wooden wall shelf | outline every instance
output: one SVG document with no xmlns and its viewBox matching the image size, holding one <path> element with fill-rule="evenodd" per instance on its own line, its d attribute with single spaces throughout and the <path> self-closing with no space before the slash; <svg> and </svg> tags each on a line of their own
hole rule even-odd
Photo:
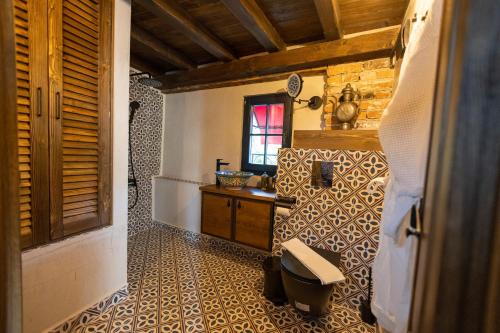
<svg viewBox="0 0 500 333">
<path fill-rule="evenodd" d="M 317 149 L 342 150 L 355 150 L 378 151 L 382 151 L 378 136 L 378 130 L 296 130 L 294 133 L 292 148 Z"/>
</svg>

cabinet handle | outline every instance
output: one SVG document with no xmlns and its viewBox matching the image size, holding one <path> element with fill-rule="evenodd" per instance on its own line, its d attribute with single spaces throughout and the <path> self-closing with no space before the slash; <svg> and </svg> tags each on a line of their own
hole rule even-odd
<svg viewBox="0 0 500 333">
<path fill-rule="evenodd" d="M 230 207 L 231 205 L 229 198 L 227 201 L 227 207 Z"/>
<path fill-rule="evenodd" d="M 37 115 L 39 118 L 42 114 L 42 88 L 38 86 L 36 94 L 37 104 Z"/>
<path fill-rule="evenodd" d="M 238 206 L 237 204 L 238 209 L 241 209 L 242 205 L 241 207 L 241 201 L 238 200 Z"/>
<path fill-rule="evenodd" d="M 61 117 L 61 96 L 60 92 L 56 92 L 56 119 L 60 119 Z"/>
</svg>

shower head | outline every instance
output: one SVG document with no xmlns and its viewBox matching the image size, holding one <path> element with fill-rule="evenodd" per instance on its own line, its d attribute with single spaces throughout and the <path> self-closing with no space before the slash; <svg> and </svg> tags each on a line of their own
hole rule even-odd
<svg viewBox="0 0 500 333">
<path fill-rule="evenodd" d="M 151 77 L 142 77 L 138 79 L 138 82 L 144 85 L 158 89 L 162 87 L 162 82 L 158 80 Z"/>
<path fill-rule="evenodd" d="M 129 112 L 130 110 L 129 117 L 129 124 L 131 124 L 134 118 L 135 114 L 135 113 L 140 107 L 140 103 L 137 101 L 133 101 L 129 103 Z"/>
<path fill-rule="evenodd" d="M 142 77 L 138 79 L 138 82 L 146 86 L 158 89 L 162 87 L 162 82 L 152 77 L 152 75 L 148 72 L 142 72 L 140 73 L 135 73 L 130 75 L 130 77 L 142 75 L 147 75 L 147 77 Z"/>
</svg>

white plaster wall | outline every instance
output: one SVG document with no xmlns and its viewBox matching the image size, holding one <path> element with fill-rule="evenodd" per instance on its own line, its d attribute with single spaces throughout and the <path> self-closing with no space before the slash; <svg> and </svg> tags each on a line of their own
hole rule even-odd
<svg viewBox="0 0 500 333">
<path fill-rule="evenodd" d="M 201 232 L 200 228 L 201 210 L 201 197 L 199 193 L 198 185 L 183 182 L 168 180 L 160 176 L 153 179 L 153 219 L 157 221 L 165 223 L 187 230 L 195 232 Z"/>
<path fill-rule="evenodd" d="M 130 4 L 130 0 L 115 0 L 114 61 L 113 143 L 113 225 L 96 231 L 90 232 L 23 253 L 22 257 L 23 267 L 23 333 L 40 333 L 89 307 L 127 284 L 127 145 L 122 143 L 127 141 L 128 111 Z"/>
<path fill-rule="evenodd" d="M 201 197 L 198 189 L 199 185 L 195 184 L 170 180 L 164 177 L 169 177 L 198 182 L 214 183 L 215 160 L 219 157 L 231 163 L 229 169 L 239 169 L 241 162 L 241 148 L 243 117 L 243 96 L 283 92 L 286 85 L 286 80 L 279 81 L 269 82 L 199 91 L 166 95 L 164 116 L 161 176 L 153 178 L 153 219 L 193 231 L 200 231 L 200 207 Z M 321 120 L 322 108 L 313 111 L 303 104 L 294 104 L 293 130 L 321 130 Z M 307 99 L 314 95 L 324 96 L 324 76 L 304 77 L 304 85 L 300 98 Z"/>
</svg>

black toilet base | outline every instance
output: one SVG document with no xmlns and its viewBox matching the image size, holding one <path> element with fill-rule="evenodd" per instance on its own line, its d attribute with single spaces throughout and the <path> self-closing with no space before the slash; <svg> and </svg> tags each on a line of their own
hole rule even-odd
<svg viewBox="0 0 500 333">
<path fill-rule="evenodd" d="M 333 290 L 334 284 L 325 285 L 309 283 L 298 279 L 285 270 L 282 271 L 283 284 L 290 304 L 299 310 L 314 316 L 320 316 L 328 312 L 328 305 L 331 293 Z"/>
</svg>

